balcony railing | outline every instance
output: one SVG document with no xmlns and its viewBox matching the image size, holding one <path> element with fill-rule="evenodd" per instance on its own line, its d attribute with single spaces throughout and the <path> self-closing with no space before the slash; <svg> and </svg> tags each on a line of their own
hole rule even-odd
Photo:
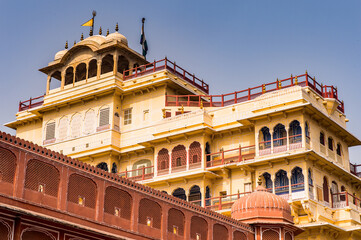
<svg viewBox="0 0 361 240">
<path fill-rule="evenodd" d="M 252 192 L 243 192 L 245 193 L 240 193 L 229 195 L 224 195 L 216 197 L 205 198 L 204 200 L 199 200 L 189 201 L 192 203 L 197 205 L 201 205 L 202 201 L 204 201 L 205 208 L 210 209 L 214 211 L 224 210 L 226 209 L 230 209 L 234 202 L 241 197 L 251 193 Z"/>
<path fill-rule="evenodd" d="M 154 177 L 154 166 L 150 166 L 148 167 L 142 167 L 137 169 L 131 170 L 127 170 L 119 173 L 120 175 L 121 176 L 125 178 L 134 180 L 135 181 L 140 181 L 150 179 Z"/>
<path fill-rule="evenodd" d="M 360 177 L 361 179 L 361 169 L 359 169 L 361 166 L 361 164 L 354 164 L 350 163 L 350 172 L 356 176 Z"/>
<path fill-rule="evenodd" d="M 20 101 L 19 106 L 19 112 L 22 111 L 36 107 L 42 105 L 44 101 L 43 100 L 44 95 L 34 98 L 30 98 L 29 100 L 24 101 Z"/>
<path fill-rule="evenodd" d="M 288 148 L 288 150 L 294 150 L 302 148 L 302 134 L 296 134 L 298 135 L 293 135 L 288 137 L 288 143 L 287 141 L 287 137 L 284 137 L 266 141 L 260 142 L 259 143 L 259 156 L 270 155 L 268 154 L 286 152 Z M 308 141 L 309 143 L 310 139 L 311 138 L 307 137 L 306 142 Z M 271 144 L 271 143 L 273 142 L 273 148 Z"/>
<path fill-rule="evenodd" d="M 361 199 L 345 191 L 345 192 L 336 193 L 332 194 L 332 207 L 335 208 L 344 208 L 349 206 L 355 208 L 359 210 L 361 210 Z"/>
<path fill-rule="evenodd" d="M 250 88 L 244 90 L 226 94 L 218 95 L 166 95 L 166 106 L 170 106 L 207 107 L 221 107 L 230 105 L 251 100 L 263 94 L 281 89 L 290 87 L 298 85 L 303 87 L 308 86 L 316 92 L 321 96 L 325 98 L 332 98 L 336 99 L 339 103 L 338 109 L 344 113 L 344 105 L 343 101 L 340 101 L 338 97 L 337 90 L 334 86 L 328 86 L 320 84 L 313 78 L 306 74 L 301 75 L 284 79 L 269 83 L 260 85 L 256 87 Z"/>
<path fill-rule="evenodd" d="M 123 74 L 123 79 L 126 80 L 138 77 L 159 71 L 165 69 L 169 71 L 188 82 L 194 86 L 200 89 L 204 92 L 208 94 L 209 92 L 209 86 L 202 80 L 198 78 L 193 74 L 192 74 L 180 67 L 174 62 L 169 61 L 167 58 L 157 61 L 144 65 L 124 71 Z"/>
<path fill-rule="evenodd" d="M 209 154 L 206 154 L 207 164 L 207 168 L 210 167 L 218 166 L 232 163 L 236 163 L 254 159 L 255 155 L 255 145 L 251 145 L 253 146 L 241 147 L 235 149 L 227 150 Z"/>
</svg>

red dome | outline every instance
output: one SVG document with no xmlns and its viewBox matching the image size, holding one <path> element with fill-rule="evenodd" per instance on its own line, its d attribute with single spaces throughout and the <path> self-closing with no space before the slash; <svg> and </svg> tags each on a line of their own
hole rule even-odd
<svg viewBox="0 0 361 240">
<path fill-rule="evenodd" d="M 236 219 L 249 224 L 256 223 L 265 223 L 270 222 L 274 223 L 276 222 L 289 223 L 293 223 L 293 218 L 291 215 L 291 210 L 290 206 L 286 200 L 274 194 L 269 192 L 263 187 L 260 186 L 256 188 L 256 191 L 248 195 L 244 196 L 239 199 L 232 205 L 231 214 L 232 218 Z"/>
</svg>

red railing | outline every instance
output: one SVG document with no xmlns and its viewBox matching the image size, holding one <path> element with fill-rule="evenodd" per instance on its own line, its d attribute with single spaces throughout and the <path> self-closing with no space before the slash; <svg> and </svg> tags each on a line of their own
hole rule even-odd
<svg viewBox="0 0 361 240">
<path fill-rule="evenodd" d="M 134 180 L 135 181 L 139 181 L 153 178 L 154 174 L 154 166 L 150 166 L 148 167 L 142 167 L 137 169 L 131 170 L 127 170 L 119 173 L 120 175 L 121 176 L 125 178 Z"/>
<path fill-rule="evenodd" d="M 215 211 L 227 209 L 230 209 L 234 202 L 241 197 L 251 193 L 252 192 L 243 192 L 245 193 L 240 193 L 229 195 L 224 195 L 216 197 L 207 198 L 203 200 L 197 200 L 191 201 L 189 202 L 197 205 L 201 205 L 201 202 L 204 201 L 204 204 L 205 208 L 210 209 Z"/>
<path fill-rule="evenodd" d="M 345 192 L 336 193 L 332 194 L 332 207 L 335 208 L 343 208 L 349 206 L 350 206 L 350 202 L 358 208 L 361 208 L 361 199 L 345 191 Z"/>
<path fill-rule="evenodd" d="M 201 107 L 199 106 L 208 107 L 221 107 L 230 105 L 246 101 L 251 100 L 263 94 L 285 88 L 291 87 L 297 85 L 304 87 L 308 86 L 321 96 L 325 98 L 333 98 L 337 100 L 340 104 L 337 108 L 342 112 L 344 112 L 344 103 L 338 99 L 337 89 L 333 86 L 325 86 L 318 83 L 315 79 L 311 77 L 307 73 L 305 74 L 276 81 L 271 83 L 263 84 L 259 86 L 232 93 L 225 94 L 219 95 L 166 95 L 166 106 L 178 106 Z"/>
<path fill-rule="evenodd" d="M 218 166 L 226 164 L 241 162 L 249 160 L 254 159 L 255 155 L 255 147 L 253 144 L 252 146 L 242 147 L 236 148 L 234 149 L 217 152 L 216 153 L 206 154 L 207 163 L 206 168 L 211 167 Z"/>
<path fill-rule="evenodd" d="M 361 167 L 361 164 L 354 164 L 350 163 L 350 172 L 355 175 L 361 178 L 361 170 L 357 169 L 360 167 Z"/>
<path fill-rule="evenodd" d="M 166 69 L 171 72 L 195 86 L 202 90 L 203 91 L 208 94 L 209 92 L 209 86 L 202 80 L 196 77 L 195 76 L 195 75 L 190 73 L 179 66 L 174 62 L 169 61 L 167 58 L 161 60 L 150 63 L 124 71 L 123 72 L 123 79 L 126 80 L 134 78 Z"/>
<path fill-rule="evenodd" d="M 44 95 L 34 98 L 30 98 L 29 100 L 24 101 L 20 101 L 19 106 L 19 112 L 25 110 L 30 109 L 34 107 L 40 106 L 42 105 L 44 101 L 43 100 Z"/>
</svg>

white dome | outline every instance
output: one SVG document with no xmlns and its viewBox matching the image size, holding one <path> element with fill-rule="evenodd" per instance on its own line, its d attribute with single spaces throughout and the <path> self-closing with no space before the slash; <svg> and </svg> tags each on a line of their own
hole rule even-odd
<svg viewBox="0 0 361 240">
<path fill-rule="evenodd" d="M 115 32 L 110 34 L 105 38 L 108 40 L 116 40 L 126 45 L 127 46 L 128 46 L 128 42 L 126 37 L 123 35 L 117 32 Z"/>
<path fill-rule="evenodd" d="M 92 36 L 91 36 L 83 40 L 83 41 L 88 40 L 94 41 L 95 42 L 99 44 L 101 44 L 105 42 L 106 39 L 107 38 L 101 35 L 94 35 Z"/>
<path fill-rule="evenodd" d="M 68 50 L 67 49 L 63 49 L 65 50 L 62 50 L 56 53 L 54 59 L 55 60 L 57 60 L 61 58 L 66 54 Z"/>
</svg>

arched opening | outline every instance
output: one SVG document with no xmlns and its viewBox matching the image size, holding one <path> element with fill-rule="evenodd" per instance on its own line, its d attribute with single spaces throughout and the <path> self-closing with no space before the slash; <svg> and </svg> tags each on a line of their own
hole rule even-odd
<svg viewBox="0 0 361 240">
<path fill-rule="evenodd" d="M 163 148 L 158 152 L 157 161 L 157 165 L 158 175 L 160 175 L 168 173 L 169 167 L 169 154 L 167 149 Z"/>
<path fill-rule="evenodd" d="M 332 200 L 332 202 L 335 206 L 335 204 L 337 205 L 340 200 L 339 196 L 338 185 L 335 181 L 332 181 L 331 186 L 330 193 L 331 191 Z"/>
<path fill-rule="evenodd" d="M 292 170 L 291 175 L 292 173 L 291 180 L 291 188 L 292 192 L 295 192 L 304 191 L 304 176 L 300 167 L 296 167 Z"/>
<path fill-rule="evenodd" d="M 332 138 L 330 136 L 328 139 L 328 146 L 329 150 L 333 151 L 334 149 L 334 142 Z"/>
<path fill-rule="evenodd" d="M 114 162 L 113 161 L 111 172 L 113 173 L 117 173 L 117 164 Z"/>
<path fill-rule="evenodd" d="M 212 161 L 211 160 L 211 155 L 210 157 L 211 152 L 210 145 L 207 141 L 205 146 L 205 150 L 207 165 L 208 167 L 208 162 Z"/>
<path fill-rule="evenodd" d="M 325 145 L 325 136 L 323 132 L 320 132 L 320 144 Z"/>
<path fill-rule="evenodd" d="M 71 136 L 74 138 L 80 137 L 81 135 L 81 131 L 82 119 L 81 114 L 77 113 L 73 115 L 71 122 Z"/>
<path fill-rule="evenodd" d="M 21 235 L 21 240 L 32 240 L 36 239 L 47 240 L 53 240 L 57 239 L 52 234 L 47 231 L 40 229 L 34 229 L 28 228 L 23 231 Z"/>
<path fill-rule="evenodd" d="M 196 185 L 192 187 L 189 191 L 188 201 L 194 203 L 192 204 L 201 205 L 201 196 L 200 187 Z"/>
<path fill-rule="evenodd" d="M 68 185 L 68 191 L 67 198 L 68 202 L 90 208 L 95 209 L 96 203 L 96 197 L 97 187 L 94 181 L 87 177 L 82 176 L 74 173 L 70 175 Z M 77 208 L 72 208 L 68 207 L 68 211 L 73 211 L 78 214 Z"/>
<path fill-rule="evenodd" d="M 145 178 L 148 176 L 153 172 L 151 166 L 152 166 L 152 162 L 150 160 L 146 159 L 142 159 L 134 163 L 132 167 L 132 177 Z"/>
<path fill-rule="evenodd" d="M 74 72 L 73 67 L 70 67 L 66 69 L 65 77 L 65 81 L 64 85 L 66 85 L 73 84 Z"/>
<path fill-rule="evenodd" d="M 88 78 L 91 78 L 97 76 L 97 61 L 98 60 L 94 59 L 89 62 L 88 71 Z"/>
<path fill-rule="evenodd" d="M 60 71 L 56 71 L 51 75 L 50 82 L 49 90 L 54 89 L 61 87 L 61 75 Z"/>
<path fill-rule="evenodd" d="M 273 142 L 274 152 L 278 152 L 286 150 L 284 147 L 285 145 L 286 147 L 287 139 L 287 133 L 284 125 L 280 124 L 278 124 L 274 127 L 273 138 Z M 278 148 L 279 147 L 281 148 Z"/>
<path fill-rule="evenodd" d="M 45 139 L 44 144 L 47 144 L 55 142 L 55 129 L 56 125 L 55 121 L 51 121 L 46 124 L 45 133 Z"/>
<path fill-rule="evenodd" d="M 14 238 L 11 237 L 12 233 L 11 232 L 12 228 L 10 224 L 0 219 L 0 239 L 9 240 Z"/>
<path fill-rule="evenodd" d="M 337 143 L 336 152 L 338 156 L 341 156 L 342 154 L 342 147 L 340 143 Z"/>
<path fill-rule="evenodd" d="M 347 200 L 346 199 L 346 194 L 347 194 L 345 186 L 342 185 L 341 188 L 340 200 L 343 201 Z"/>
<path fill-rule="evenodd" d="M 113 56 L 109 54 L 107 55 L 102 59 L 101 70 L 101 74 L 108 73 L 108 72 L 112 72 L 113 70 L 114 63 Z"/>
<path fill-rule="evenodd" d="M 289 128 L 289 138 L 290 150 L 295 149 L 301 148 L 302 146 L 302 130 L 300 124 L 300 122 L 296 120 L 295 120 L 291 122 Z"/>
<path fill-rule="evenodd" d="M 58 137 L 60 141 L 65 140 L 68 136 L 68 127 L 69 123 L 68 118 L 64 116 L 65 117 L 62 117 L 59 121 L 58 134 L 59 132 Z"/>
<path fill-rule="evenodd" d="M 181 171 L 185 169 L 187 160 L 187 153 L 186 149 L 184 145 L 178 145 L 172 149 L 172 172 Z"/>
<path fill-rule="evenodd" d="M 108 171 L 109 170 L 108 167 L 107 163 L 103 162 L 99 163 L 96 167 L 101 169 L 105 171 Z"/>
<path fill-rule="evenodd" d="M 84 134 L 86 134 L 86 135 L 94 133 L 96 129 L 96 115 L 94 110 L 93 109 L 89 109 L 85 114 L 84 121 Z"/>
<path fill-rule="evenodd" d="M 206 187 L 205 198 L 205 205 L 207 206 L 211 205 L 211 199 L 210 201 L 211 195 L 209 186 Z"/>
<path fill-rule="evenodd" d="M 275 182 L 275 191 L 276 195 L 281 195 L 290 193 L 289 192 L 289 180 L 287 176 L 287 172 L 281 169 L 276 173 Z"/>
<path fill-rule="evenodd" d="M 16 168 L 16 157 L 12 152 L 7 149 L 3 148 L 0 147 L 0 180 L 1 182 L 12 183 L 10 184 L 14 183 L 15 172 Z M 0 188 L 0 192 L 4 189 Z"/>
<path fill-rule="evenodd" d="M 198 166 L 200 166 L 201 162 L 201 156 L 202 152 L 200 143 L 196 141 L 194 141 L 194 142 L 190 144 L 189 151 L 189 162 L 190 168 Z"/>
<path fill-rule="evenodd" d="M 179 198 L 183 200 L 186 200 L 187 199 L 185 191 L 183 188 L 178 188 L 175 190 L 174 191 L 172 195 L 175 197 Z"/>
<path fill-rule="evenodd" d="M 234 231 L 233 234 L 233 240 L 247 240 L 247 238 L 246 234 L 239 231 Z"/>
<path fill-rule="evenodd" d="M 308 172 L 308 178 L 309 190 L 310 198 L 312 199 L 314 198 L 313 189 L 313 181 L 311 169 L 309 167 Z"/>
<path fill-rule="evenodd" d="M 271 135 L 268 127 L 264 127 L 260 130 L 259 135 L 259 148 L 260 150 L 269 149 L 271 148 Z"/>
<path fill-rule="evenodd" d="M 129 70 L 129 61 L 123 56 L 119 56 L 118 61 L 118 67 L 117 71 L 122 74 L 123 74 L 124 71 L 125 73 L 126 76 L 129 75 L 129 71 L 126 70 Z M 125 72 L 126 71 L 128 72 Z"/>
<path fill-rule="evenodd" d="M 280 239 L 280 235 L 279 232 L 275 231 L 277 230 L 270 229 L 268 229 L 262 232 L 262 239 Z"/>
<path fill-rule="evenodd" d="M 139 207 L 138 222 L 149 227 L 158 228 L 156 229 L 161 229 L 162 217 L 162 210 L 161 206 L 157 203 L 151 200 L 143 198 L 144 199 L 141 199 L 139 203 Z"/>
<path fill-rule="evenodd" d="M 84 63 L 79 63 L 81 64 L 77 65 L 76 69 L 75 78 L 75 82 L 78 82 L 86 79 L 86 71 L 87 73 L 86 64 Z"/>
<path fill-rule="evenodd" d="M 262 175 L 264 179 L 264 187 L 268 190 L 266 191 L 272 192 L 273 190 L 273 183 L 271 177 L 271 176 L 268 172 L 264 172 L 266 173 L 262 173 L 264 174 Z"/>
<path fill-rule="evenodd" d="M 306 143 L 309 144 L 310 142 L 310 134 L 309 125 L 307 121 L 305 124 L 305 129 Z"/>
<path fill-rule="evenodd" d="M 323 180 L 323 197 L 325 202 L 329 203 L 329 191 L 328 182 L 326 177 L 324 177 Z"/>
<path fill-rule="evenodd" d="M 228 236 L 228 230 L 224 225 L 218 224 L 214 224 L 213 227 L 213 240 L 222 240 L 230 238 Z"/>
</svg>

